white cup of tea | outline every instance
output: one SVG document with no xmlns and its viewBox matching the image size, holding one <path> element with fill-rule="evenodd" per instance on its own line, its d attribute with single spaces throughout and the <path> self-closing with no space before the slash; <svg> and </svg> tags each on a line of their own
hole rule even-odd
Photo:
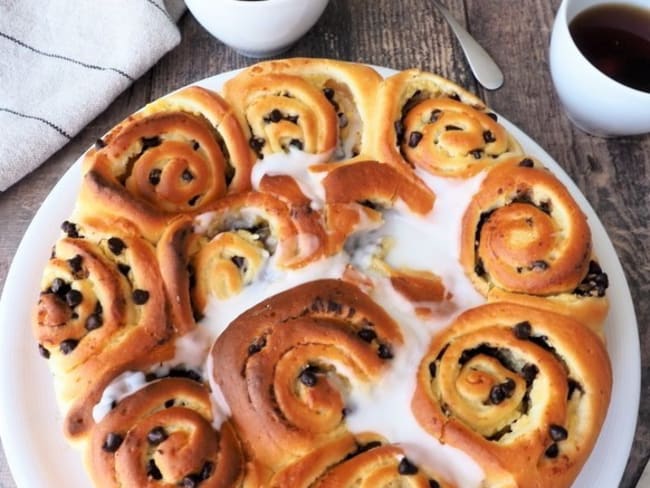
<svg viewBox="0 0 650 488">
<path fill-rule="evenodd" d="M 329 0 L 185 0 L 188 8 L 200 24 L 215 37 L 247 57 L 262 58 L 278 55 L 289 48 L 315 24 L 325 9 Z"/>
<path fill-rule="evenodd" d="M 637 80 L 631 82 L 625 79 L 618 81 L 612 77 L 618 75 L 601 71 L 594 63 L 601 63 L 601 68 L 605 69 L 603 58 L 597 59 L 592 50 L 587 51 L 582 43 L 582 49 L 592 57 L 591 62 L 578 47 L 569 27 L 579 14 L 594 13 L 586 9 L 603 9 L 607 3 L 610 8 L 636 8 L 638 12 L 648 12 L 650 2 L 646 0 L 563 0 L 557 12 L 552 32 L 550 46 L 550 68 L 553 82 L 560 100 L 570 120 L 579 128 L 588 133 L 599 136 L 610 137 L 642 134 L 650 132 L 650 92 L 640 88 Z M 645 77 L 645 89 L 650 75 L 650 63 L 637 75 Z M 626 83 L 636 84 L 637 88 L 629 87 Z M 605 19 L 616 17 L 605 15 Z"/>
</svg>

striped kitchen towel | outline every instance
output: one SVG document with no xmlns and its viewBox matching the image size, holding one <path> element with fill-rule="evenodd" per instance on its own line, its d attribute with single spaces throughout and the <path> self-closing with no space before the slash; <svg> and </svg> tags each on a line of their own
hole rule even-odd
<svg viewBox="0 0 650 488">
<path fill-rule="evenodd" d="M 185 9 L 183 0 L 0 0 L 0 192 L 4 190 L 37 167 L 66 143 L 115 99 L 121 92 L 142 75 L 160 58 L 180 42 L 180 35 L 176 22 Z"/>
</svg>

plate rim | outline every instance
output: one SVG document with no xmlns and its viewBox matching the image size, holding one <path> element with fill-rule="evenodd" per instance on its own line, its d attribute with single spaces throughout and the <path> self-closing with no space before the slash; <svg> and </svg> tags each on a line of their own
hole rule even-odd
<svg viewBox="0 0 650 488">
<path fill-rule="evenodd" d="M 611 240 L 598 216 L 585 196 L 558 162 L 527 134 L 500 113 L 496 112 L 500 121 L 528 153 L 546 164 L 550 162 L 552 173 L 559 178 L 588 217 L 595 247 L 601 248 L 597 253 L 602 260 L 602 254 L 614 262 L 608 264 L 607 272 L 617 289 L 608 291 L 610 299 L 609 321 L 614 307 L 622 313 L 630 314 L 631 324 L 624 329 L 626 339 L 633 346 L 616 364 L 612 361 L 613 376 L 621 368 L 625 370 L 627 387 L 631 389 L 625 397 L 625 404 L 634 409 L 625 422 L 611 418 L 615 403 L 618 407 L 622 400 L 614 394 L 622 386 L 620 380 L 614 382 L 608 413 L 599 436 L 599 440 L 573 486 L 579 488 L 584 484 L 581 480 L 588 468 L 594 469 L 593 464 L 608 468 L 604 476 L 611 481 L 602 486 L 617 486 L 623 475 L 631 450 L 637 423 L 640 400 L 641 380 L 640 346 L 636 313 L 629 286 L 622 265 Z M 13 393 L 20 380 L 6 379 L 8 367 L 15 363 L 16 353 L 22 353 L 23 359 L 39 359 L 35 349 L 18 351 L 9 346 L 9 340 L 21 336 L 21 328 L 6 326 L 12 323 L 11 304 L 27 300 L 20 297 L 21 271 L 32 268 L 42 269 L 46 262 L 29 255 L 35 242 L 46 240 L 39 235 L 52 212 L 58 217 L 65 209 L 72 210 L 77 197 L 81 176 L 82 153 L 51 189 L 34 215 L 18 245 L 6 277 L 0 304 L 0 376 L 5 381 L 0 381 L 0 434 L 8 466 L 18 488 L 43 486 L 43 473 L 48 471 L 34 468 L 39 464 L 30 461 L 28 454 L 32 451 L 32 437 L 21 436 L 20 422 L 16 423 L 10 411 L 19 404 Z M 594 463 L 594 455 L 604 442 L 600 440 L 609 425 L 611 431 L 613 422 L 617 422 L 618 448 L 615 452 L 607 452 L 608 463 Z M 173 93 L 188 86 L 198 85 L 217 90 L 227 80 L 246 68 L 241 68 L 216 74 L 188 84 L 162 96 Z M 83 469 L 82 453 L 68 445 L 63 436 L 60 410 L 55 401 L 55 416 L 68 456 L 72 453 L 78 465 Z M 45 227 L 53 238 L 46 241 L 48 245 L 41 245 L 47 253 L 59 234 L 58 226 Z M 386 78 L 399 70 L 368 64 Z M 49 370 L 40 364 L 50 377 L 50 389 L 53 396 L 53 378 Z M 40 274 L 26 279 L 28 283 L 40 282 Z M 617 343 L 618 337 L 607 335 L 608 344 Z M 55 203 L 61 210 L 50 211 L 47 207 Z M 73 202 L 71 206 L 61 205 L 61 200 Z M 32 347 L 36 343 L 28 330 Z M 31 293 L 34 300 L 38 293 Z M 69 191 L 72 185 L 77 191 Z M 24 328 L 32 328 L 29 323 Z M 62 219 L 70 215 L 69 211 Z"/>
</svg>

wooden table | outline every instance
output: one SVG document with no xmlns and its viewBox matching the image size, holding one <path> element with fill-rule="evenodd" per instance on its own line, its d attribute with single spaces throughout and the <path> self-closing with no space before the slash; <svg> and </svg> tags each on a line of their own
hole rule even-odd
<svg viewBox="0 0 650 488">
<path fill-rule="evenodd" d="M 613 241 L 624 268 L 634 299 L 640 332 L 644 377 L 639 421 L 632 452 L 621 486 L 633 487 L 640 476 L 643 465 L 650 455 L 650 304 L 647 298 L 650 287 L 647 277 L 650 273 L 650 136 L 610 139 L 593 138 L 575 129 L 564 115 L 553 90 L 548 67 L 548 47 L 552 22 L 560 0 L 502 0 L 498 2 L 479 0 L 445 0 L 450 9 L 493 56 L 504 71 L 506 83 L 499 91 L 487 92 L 477 85 L 450 30 L 427 0 L 332 0 L 321 20 L 287 56 L 330 57 L 403 69 L 415 66 L 434 71 L 457 82 L 482 96 L 490 106 L 516 124 L 548 151 L 576 182 L 599 216 Z M 224 71 L 249 65 L 252 61 L 239 55 L 216 40 L 203 30 L 190 14 L 186 13 L 179 22 L 183 42 L 161 60 L 66 146 L 32 174 L 0 195 L 0 287 L 4 281 L 13 256 L 25 230 L 44 198 L 75 159 L 102 134 L 120 120 L 146 103 L 190 82 Z M 0 485 L 4 488 L 15 487 L 0 449 Z"/>
</svg>

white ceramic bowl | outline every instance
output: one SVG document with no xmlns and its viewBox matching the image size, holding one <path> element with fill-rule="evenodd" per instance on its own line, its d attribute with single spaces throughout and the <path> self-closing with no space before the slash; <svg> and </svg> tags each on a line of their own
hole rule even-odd
<svg viewBox="0 0 650 488">
<path fill-rule="evenodd" d="M 321 16 L 329 0 L 186 0 L 186 5 L 200 24 L 219 40 L 246 56 L 257 58 L 274 56 L 286 50 L 309 30 Z"/>
<path fill-rule="evenodd" d="M 605 75 L 584 57 L 574 42 L 569 30 L 569 24 L 576 15 L 591 6 L 606 3 L 623 3 L 648 8 L 648 0 L 563 0 L 557 12 L 551 37 L 550 50 L 550 66 L 552 78 L 560 100 L 572 122 L 579 128 L 590 134 L 607 137 L 642 134 L 650 132 L 650 94 L 624 85 Z"/>
</svg>

